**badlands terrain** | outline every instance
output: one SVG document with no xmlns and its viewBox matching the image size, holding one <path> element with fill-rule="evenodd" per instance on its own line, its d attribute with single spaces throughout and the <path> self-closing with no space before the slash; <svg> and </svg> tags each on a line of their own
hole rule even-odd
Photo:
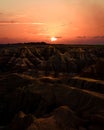
<svg viewBox="0 0 104 130">
<path fill-rule="evenodd" d="M 53 45 L 40 43 L 36 44 L 31 43 L 29 44 L 0 45 L 0 130 L 104 130 L 104 45 Z"/>
</svg>

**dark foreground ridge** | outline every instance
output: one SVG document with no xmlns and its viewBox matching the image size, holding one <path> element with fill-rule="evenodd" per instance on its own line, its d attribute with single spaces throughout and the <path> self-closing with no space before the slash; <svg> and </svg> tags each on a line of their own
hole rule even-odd
<svg viewBox="0 0 104 130">
<path fill-rule="evenodd" d="M 26 44 L 4 45 L 0 45 L 0 130 L 104 130 L 104 68 L 104 46 L 97 45 L 91 46 L 85 46 L 77 45 L 79 46 L 71 45 L 60 45 L 38 44 L 32 44 Z"/>
</svg>

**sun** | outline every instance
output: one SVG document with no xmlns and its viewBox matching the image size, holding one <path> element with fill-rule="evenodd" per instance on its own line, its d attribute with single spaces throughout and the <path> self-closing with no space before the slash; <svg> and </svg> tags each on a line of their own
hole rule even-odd
<svg viewBox="0 0 104 130">
<path fill-rule="evenodd" d="M 53 42 L 58 40 L 57 39 L 56 37 L 51 37 L 51 41 Z"/>
</svg>

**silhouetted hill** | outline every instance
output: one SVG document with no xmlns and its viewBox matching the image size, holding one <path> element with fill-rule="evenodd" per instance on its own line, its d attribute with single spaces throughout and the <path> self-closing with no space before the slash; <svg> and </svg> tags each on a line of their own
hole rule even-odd
<svg viewBox="0 0 104 130">
<path fill-rule="evenodd" d="M 0 129 L 11 130 L 104 130 L 104 74 L 103 68 L 104 64 L 104 46 L 100 46 L 94 45 L 95 46 L 71 45 L 51 45 L 43 42 L 41 43 L 32 43 L 8 45 L 0 45 Z"/>
<path fill-rule="evenodd" d="M 104 68 L 103 70 L 104 64 L 104 59 L 102 58 L 103 59 L 98 59 L 94 65 L 89 66 L 89 67 L 84 69 L 81 74 L 81 76 L 87 77 L 100 79 L 104 79 Z"/>
</svg>

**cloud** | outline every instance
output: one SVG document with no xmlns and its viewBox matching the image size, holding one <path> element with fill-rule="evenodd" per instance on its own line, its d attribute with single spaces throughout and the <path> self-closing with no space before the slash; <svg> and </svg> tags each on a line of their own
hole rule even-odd
<svg viewBox="0 0 104 130">
<path fill-rule="evenodd" d="M 104 35 L 100 35 L 102 36 L 99 35 L 97 36 L 77 36 L 78 39 L 104 39 Z"/>
<path fill-rule="evenodd" d="M 0 24 L 12 24 L 17 22 L 15 21 L 11 21 L 13 20 L 9 21 L 0 21 Z"/>
<path fill-rule="evenodd" d="M 31 18 L 30 18 L 25 14 L 20 13 L 16 14 L 8 12 L 3 13 L 5 12 L 0 12 L 0 25 L 7 24 L 28 24 L 37 25 L 41 25 L 46 24 L 42 22 L 32 21 Z"/>
<path fill-rule="evenodd" d="M 5 37 L 1 37 L 0 39 L 0 43 L 8 43 L 16 41 L 14 40 L 16 39 Z"/>
<path fill-rule="evenodd" d="M 99 39 L 103 39 L 104 37 L 104 36 L 95 36 L 91 38 Z"/>
<path fill-rule="evenodd" d="M 49 36 L 49 34 L 45 33 L 37 33 L 37 35 L 44 36 Z"/>
<path fill-rule="evenodd" d="M 1 12 L 0 11 L 0 16 L 5 14 Z"/>
<path fill-rule="evenodd" d="M 82 39 L 88 38 L 85 36 L 77 36 L 77 38 Z"/>
<path fill-rule="evenodd" d="M 5 12 L 7 13 L 1 12 L 0 13 L 0 19 L 2 20 L 3 19 L 7 19 L 12 17 L 16 15 L 11 14 L 13 13 L 9 13 Z"/>
<path fill-rule="evenodd" d="M 63 37 L 61 36 L 56 36 L 57 39 L 61 39 Z"/>
<path fill-rule="evenodd" d="M 46 23 L 40 22 L 20 22 L 11 20 L 9 21 L 0 21 L 0 24 L 27 24 L 40 25 L 44 25 Z"/>
<path fill-rule="evenodd" d="M 27 17 L 27 15 L 25 14 L 21 14 L 23 13 L 16 14 L 8 12 L 3 13 L 5 12 L 0 12 L 0 16 L 7 18 L 9 17 L 10 18 L 16 18 Z"/>
</svg>

